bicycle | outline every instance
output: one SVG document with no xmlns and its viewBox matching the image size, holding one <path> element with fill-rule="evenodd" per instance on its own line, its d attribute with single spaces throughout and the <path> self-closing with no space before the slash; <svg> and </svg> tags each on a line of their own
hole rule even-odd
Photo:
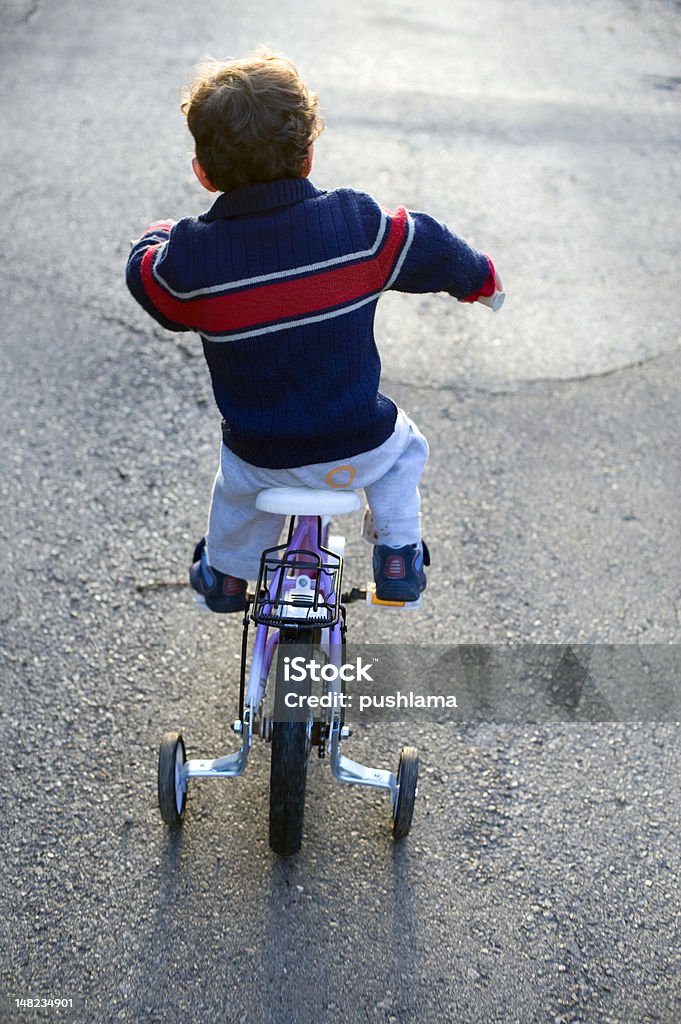
<svg viewBox="0 0 681 1024">
<path fill-rule="evenodd" d="M 182 826 L 190 778 L 230 778 L 244 774 L 255 735 L 271 744 L 269 844 L 276 853 L 285 857 L 296 853 L 301 846 L 307 766 L 311 749 L 316 746 L 321 760 L 328 757 L 333 777 L 341 782 L 388 790 L 392 805 L 392 835 L 399 840 L 410 832 L 418 781 L 418 752 L 412 745 L 401 749 L 397 772 L 365 766 L 341 754 L 341 743 L 352 734 L 344 722 L 345 686 L 341 670 L 346 641 L 346 604 L 361 600 L 373 605 L 401 605 L 377 600 L 372 585 L 342 593 L 344 537 L 329 534 L 329 517 L 354 512 L 362 505 L 357 492 L 285 487 L 261 490 L 255 502 L 260 510 L 289 516 L 288 533 L 285 543 L 263 551 L 255 592 L 248 595 L 242 634 L 238 717 L 231 727 L 241 738 L 241 749 L 215 759 L 187 759 L 182 733 L 166 731 L 161 740 L 158 764 L 158 799 L 162 818 L 171 829 Z M 311 692 L 311 672 L 305 671 L 302 691 L 294 691 L 287 675 L 296 656 L 309 666 L 317 656 L 332 668 L 322 674 L 322 700 Z M 264 710 L 267 685 L 278 647 L 282 649 L 275 665 L 273 715 Z M 249 634 L 252 623 L 256 626 L 249 666 Z M 287 709 L 298 699 L 298 712 L 292 715 Z"/>
</svg>

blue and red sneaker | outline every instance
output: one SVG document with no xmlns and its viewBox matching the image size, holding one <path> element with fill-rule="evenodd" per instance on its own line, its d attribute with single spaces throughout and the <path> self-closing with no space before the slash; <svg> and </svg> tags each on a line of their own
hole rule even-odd
<svg viewBox="0 0 681 1024">
<path fill-rule="evenodd" d="M 373 570 L 376 587 L 376 597 L 380 600 L 409 602 L 418 600 L 421 593 L 426 587 L 427 583 L 424 567 L 430 565 L 430 554 L 424 541 L 420 543 L 396 547 L 381 545 L 374 546 L 373 563 Z"/>
<path fill-rule="evenodd" d="M 246 606 L 247 581 L 223 573 L 209 566 L 205 550 L 205 537 L 197 545 L 194 552 L 193 563 L 189 571 L 190 585 L 203 600 L 207 608 L 214 612 L 225 613 L 243 611 Z"/>
</svg>

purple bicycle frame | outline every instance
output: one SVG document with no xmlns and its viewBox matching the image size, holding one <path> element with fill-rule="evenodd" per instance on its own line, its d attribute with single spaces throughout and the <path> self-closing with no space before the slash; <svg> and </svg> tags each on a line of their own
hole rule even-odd
<svg viewBox="0 0 681 1024">
<path fill-rule="evenodd" d="M 280 629 L 260 623 L 256 627 L 253 650 L 244 703 L 245 708 L 250 709 L 250 720 L 254 720 L 265 694 L 267 681 L 279 641 Z M 301 515 L 296 518 L 292 534 L 286 546 L 287 550 L 306 551 L 323 559 L 323 553 L 320 549 L 328 544 L 328 517 Z M 322 627 L 323 642 L 328 645 L 330 663 L 340 667 L 342 663 L 342 623 L 340 619 L 330 627 Z M 281 567 L 276 572 L 272 589 L 276 593 L 280 585 L 286 590 L 294 589 L 295 578 L 280 578 L 285 569 Z M 324 598 L 330 598 L 329 582 L 322 574 L 320 589 Z M 339 590 L 341 586 L 341 572 L 336 577 L 335 585 Z M 318 540 L 321 532 L 321 546 Z"/>
</svg>

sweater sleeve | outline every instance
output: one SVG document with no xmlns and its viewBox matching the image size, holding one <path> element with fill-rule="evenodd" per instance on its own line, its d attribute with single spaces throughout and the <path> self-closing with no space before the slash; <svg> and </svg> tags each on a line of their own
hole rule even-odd
<svg viewBox="0 0 681 1024">
<path fill-rule="evenodd" d="M 443 291 L 462 301 L 473 301 L 478 295 L 487 293 L 488 285 L 494 282 L 494 269 L 488 257 L 474 248 L 444 225 L 425 213 L 408 212 L 411 239 L 406 245 L 398 271 L 387 287 L 397 291 L 418 293 Z"/>
<path fill-rule="evenodd" d="M 153 283 L 154 266 L 157 261 L 168 258 L 172 230 L 175 224 L 171 221 L 158 221 L 147 227 L 138 240 L 133 243 L 126 266 L 126 283 L 131 293 L 139 303 L 160 325 L 169 330 L 177 332 L 193 330 L 191 327 L 170 318 L 160 310 L 158 302 L 159 287 Z"/>
</svg>

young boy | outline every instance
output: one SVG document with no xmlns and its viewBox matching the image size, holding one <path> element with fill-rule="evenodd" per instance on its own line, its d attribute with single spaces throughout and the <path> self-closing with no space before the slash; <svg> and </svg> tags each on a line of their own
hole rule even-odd
<svg viewBox="0 0 681 1024">
<path fill-rule="evenodd" d="M 189 581 L 213 612 L 237 612 L 245 607 L 247 580 L 256 578 L 262 549 L 277 545 L 284 518 L 255 509 L 257 491 L 276 485 L 364 489 L 368 504 L 363 533 L 374 545 L 373 570 L 379 599 L 415 601 L 426 586 L 418 485 L 428 454 L 428 445 L 416 426 L 379 388 L 380 362 L 373 334 L 375 307 L 382 291 L 445 292 L 467 303 L 496 293 L 501 287 L 490 260 L 429 216 L 404 210 L 385 211 L 371 196 L 348 189 L 322 191 L 309 182 L 314 143 L 324 127 L 316 99 L 287 57 L 262 49 L 248 59 L 201 65 L 182 107 L 195 143 L 194 172 L 205 190 L 220 194 L 211 209 L 199 217 L 151 224 L 133 246 L 127 265 L 127 283 L 134 297 L 162 326 L 175 331 L 196 330 L 201 336 L 216 402 L 223 417 L 221 459 L 213 489 L 207 534 L 196 548 Z"/>
</svg>

